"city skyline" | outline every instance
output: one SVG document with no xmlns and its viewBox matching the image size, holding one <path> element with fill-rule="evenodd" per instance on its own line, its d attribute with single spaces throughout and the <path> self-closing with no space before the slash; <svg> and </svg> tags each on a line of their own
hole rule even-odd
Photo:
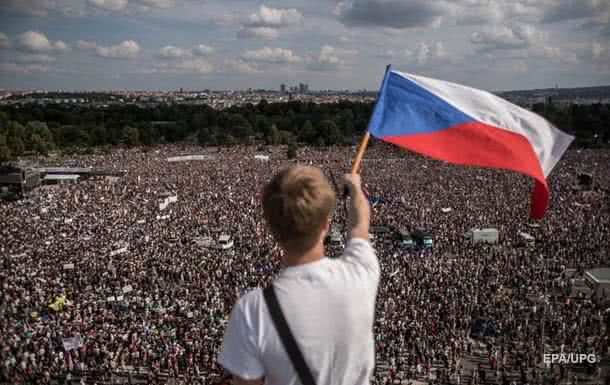
<svg viewBox="0 0 610 385">
<path fill-rule="evenodd" d="M 279 90 L 280 84 L 293 85 L 305 83 L 313 90 L 377 90 L 385 67 L 389 63 L 400 70 L 443 79 L 489 90 L 504 90 L 582 87 L 610 84 L 610 2 L 598 0 L 571 1 L 527 0 L 514 1 L 470 0 L 452 2 L 441 0 L 342 0 L 231 1 L 225 2 L 185 0 L 7 0 L 0 5 L 0 88 L 12 89 L 117 90 L 149 90 L 256 89 Z"/>
</svg>

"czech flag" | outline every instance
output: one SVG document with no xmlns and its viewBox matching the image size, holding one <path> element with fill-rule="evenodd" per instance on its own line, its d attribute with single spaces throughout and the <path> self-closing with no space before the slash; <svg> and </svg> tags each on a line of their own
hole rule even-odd
<svg viewBox="0 0 610 385">
<path fill-rule="evenodd" d="M 532 196 L 531 218 L 542 219 L 549 201 L 549 190 L 546 179 L 574 138 L 562 132 L 539 115 L 511 103 L 488 92 L 453 83 L 395 71 L 388 66 L 368 128 L 369 133 L 379 139 L 433 158 L 457 164 L 513 170 L 533 177 L 535 184 Z"/>
</svg>

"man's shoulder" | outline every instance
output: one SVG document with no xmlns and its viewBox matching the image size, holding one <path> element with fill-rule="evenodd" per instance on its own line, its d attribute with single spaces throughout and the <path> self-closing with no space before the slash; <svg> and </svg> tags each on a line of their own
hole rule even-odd
<svg viewBox="0 0 610 385">
<path fill-rule="evenodd" d="M 248 314 L 259 309 L 261 304 L 263 301 L 263 288 L 258 287 L 245 290 L 245 293 L 241 295 L 236 304 L 244 314 Z"/>
</svg>

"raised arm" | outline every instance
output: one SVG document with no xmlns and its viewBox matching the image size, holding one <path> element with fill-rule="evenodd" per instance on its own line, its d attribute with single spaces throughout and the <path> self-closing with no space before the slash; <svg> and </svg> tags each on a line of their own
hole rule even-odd
<svg viewBox="0 0 610 385">
<path fill-rule="evenodd" d="M 344 178 L 345 183 L 349 191 L 350 198 L 349 219 L 350 232 L 348 237 L 351 239 L 357 238 L 357 239 L 369 240 L 370 211 L 369 203 L 362 190 L 361 183 L 361 177 L 357 174 L 347 174 Z"/>
</svg>

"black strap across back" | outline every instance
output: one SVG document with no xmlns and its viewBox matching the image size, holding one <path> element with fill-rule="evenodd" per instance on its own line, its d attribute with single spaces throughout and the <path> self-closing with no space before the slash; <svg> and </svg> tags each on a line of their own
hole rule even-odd
<svg viewBox="0 0 610 385">
<path fill-rule="evenodd" d="M 284 315 L 278 301 L 273 285 L 270 285 L 263 290 L 263 294 L 272 319 L 275 327 L 279 335 L 283 345 L 296 371 L 302 385 L 316 385 L 315 380 L 291 331 Z"/>
</svg>

